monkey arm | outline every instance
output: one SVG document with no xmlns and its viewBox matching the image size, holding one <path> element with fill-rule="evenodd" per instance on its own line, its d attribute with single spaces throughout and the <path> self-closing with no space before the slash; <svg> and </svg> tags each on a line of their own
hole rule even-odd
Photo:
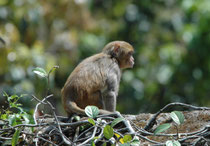
<svg viewBox="0 0 210 146">
<path fill-rule="evenodd" d="M 108 91 L 104 98 L 104 109 L 108 111 L 115 112 L 116 108 L 116 93 L 113 91 Z"/>
<path fill-rule="evenodd" d="M 104 109 L 108 111 L 115 112 L 116 108 L 116 102 L 118 101 L 116 101 L 119 85 L 118 75 L 114 73 L 108 75 L 110 76 L 107 79 L 107 89 L 103 94 L 103 98 L 104 104 L 103 102 Z"/>
</svg>

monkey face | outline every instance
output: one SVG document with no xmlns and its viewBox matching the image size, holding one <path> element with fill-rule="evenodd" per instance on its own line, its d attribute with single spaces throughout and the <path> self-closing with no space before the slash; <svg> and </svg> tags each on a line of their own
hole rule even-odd
<svg viewBox="0 0 210 146">
<path fill-rule="evenodd" d="M 134 57 L 132 56 L 129 57 L 129 62 L 128 62 L 129 64 L 129 68 L 133 68 L 134 64 Z"/>
<path fill-rule="evenodd" d="M 134 61 L 133 52 L 130 52 L 126 54 L 122 57 L 120 64 L 120 68 L 122 69 L 129 68 L 133 68 L 134 64 Z"/>
</svg>

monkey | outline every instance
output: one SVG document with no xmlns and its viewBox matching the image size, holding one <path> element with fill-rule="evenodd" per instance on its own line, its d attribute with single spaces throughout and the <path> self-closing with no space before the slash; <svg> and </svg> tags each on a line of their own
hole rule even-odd
<svg viewBox="0 0 210 146">
<path fill-rule="evenodd" d="M 73 71 L 69 76 L 61 91 L 62 97 L 62 103 L 64 108 L 68 115 L 68 116 L 72 116 L 74 114 L 85 115 L 85 107 L 89 105 L 93 105 L 99 108 L 99 114 L 110 114 L 116 112 L 116 105 L 121 75 L 122 70 L 128 68 L 133 68 L 134 64 L 134 58 L 133 56 L 134 52 L 134 48 L 128 43 L 124 41 L 114 41 L 109 43 L 103 48 L 101 53 L 96 54 L 83 60 Z"/>
</svg>

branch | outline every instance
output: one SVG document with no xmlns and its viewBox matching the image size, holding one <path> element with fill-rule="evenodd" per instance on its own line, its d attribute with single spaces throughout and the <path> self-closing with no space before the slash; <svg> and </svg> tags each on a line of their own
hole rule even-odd
<svg viewBox="0 0 210 146">
<path fill-rule="evenodd" d="M 210 108 L 206 107 L 199 107 L 187 104 L 176 102 L 175 103 L 171 103 L 167 105 L 160 110 L 152 117 L 144 128 L 147 132 L 148 131 L 153 127 L 156 122 L 156 119 L 158 115 L 170 107 L 177 106 L 181 106 L 195 110 L 210 110 Z"/>
</svg>

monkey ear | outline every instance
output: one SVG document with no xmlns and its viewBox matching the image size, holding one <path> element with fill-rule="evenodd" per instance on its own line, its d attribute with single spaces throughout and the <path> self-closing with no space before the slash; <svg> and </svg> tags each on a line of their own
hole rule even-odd
<svg viewBox="0 0 210 146">
<path fill-rule="evenodd" d="M 117 53 L 119 52 L 120 45 L 117 43 L 114 45 L 114 52 Z"/>
</svg>

